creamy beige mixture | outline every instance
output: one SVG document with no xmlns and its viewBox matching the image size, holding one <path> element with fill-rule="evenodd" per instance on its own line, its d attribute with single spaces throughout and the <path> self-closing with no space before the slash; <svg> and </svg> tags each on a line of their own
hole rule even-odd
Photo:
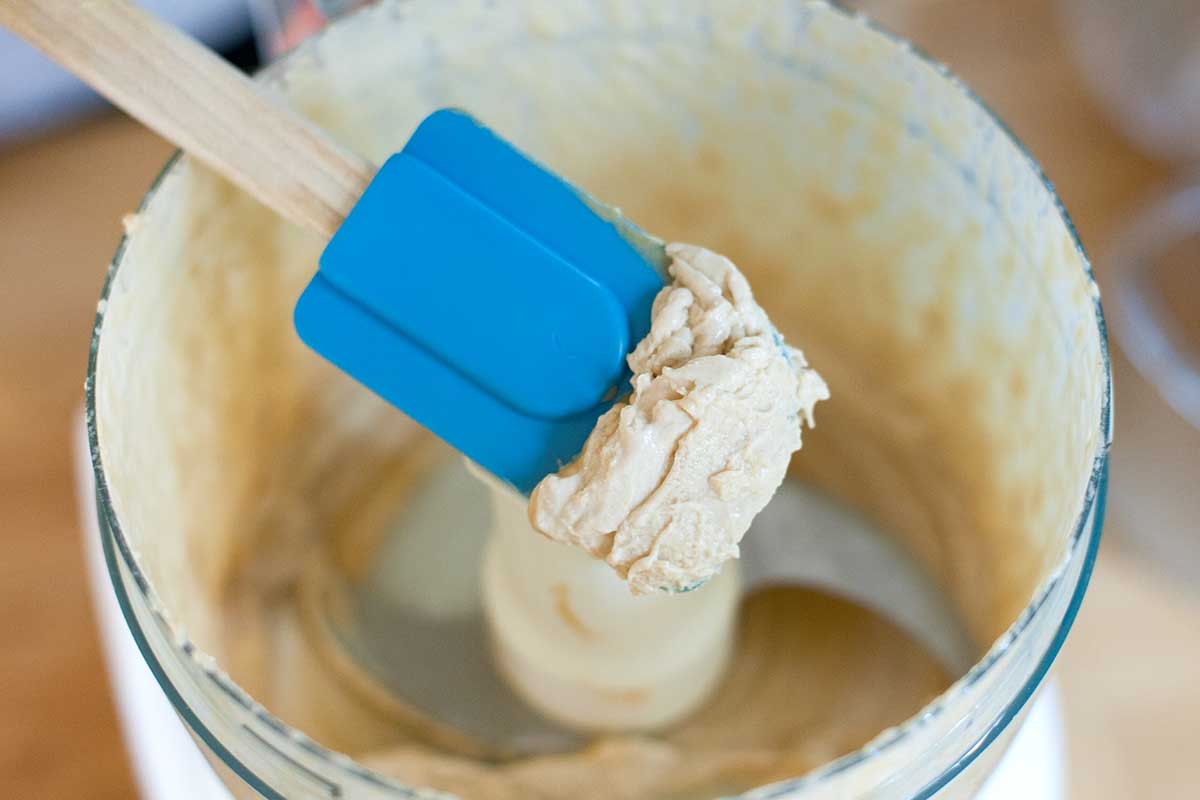
<svg viewBox="0 0 1200 800">
<path fill-rule="evenodd" d="M 365 764 L 413 784 L 434 786 L 467 800 L 712 800 L 806 772 L 865 743 L 886 727 L 906 717 L 950 684 L 946 670 L 916 642 L 885 619 L 854 604 L 817 591 L 791 588 L 762 591 L 744 601 L 733 660 L 712 699 L 695 713 L 660 736 L 625 734 L 598 738 L 579 752 L 528 758 L 496 765 L 434 751 L 414 742 L 360 755 Z M 870 702 L 864 702 L 862 687 L 870 687 Z"/>
<path fill-rule="evenodd" d="M 752 294 L 747 280 L 729 259 L 700 247 L 676 243 L 667 246 L 672 282 L 653 301 L 651 330 L 628 357 L 634 393 L 602 415 L 577 460 L 539 483 L 530 500 L 530 519 L 535 528 L 553 539 L 578 546 L 611 565 L 637 595 L 660 590 L 686 591 L 711 578 L 726 560 L 738 557 L 738 543 L 784 479 L 792 453 L 801 447 L 801 424 L 813 425 L 813 405 L 830 395 L 824 382 L 799 351 L 786 345 Z"/>
</svg>

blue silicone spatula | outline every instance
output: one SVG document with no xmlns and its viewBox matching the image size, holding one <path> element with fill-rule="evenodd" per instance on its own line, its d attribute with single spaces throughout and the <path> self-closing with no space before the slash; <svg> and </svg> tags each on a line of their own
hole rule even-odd
<svg viewBox="0 0 1200 800">
<path fill-rule="evenodd" d="M 6 0 L 0 4 L 0 22 L 40 47 L 122 107 L 286 217 L 330 237 L 317 274 L 296 305 L 296 330 L 314 349 L 516 489 L 526 492 L 578 452 L 596 420 L 625 386 L 625 355 L 648 330 L 652 298 L 661 286 L 665 257 L 660 243 L 533 161 L 462 112 L 442 109 L 425 118 L 404 148 L 379 169 L 330 140 L 315 126 L 268 98 L 216 55 L 128 3 L 80 4 L 74 0 Z"/>
<path fill-rule="evenodd" d="M 380 169 L 337 144 L 312 124 L 258 91 L 249 80 L 194 41 L 127 2 L 81 3 L 76 0 L 0 0 L 0 22 L 51 56 L 122 108 L 289 220 L 330 239 L 317 274 L 296 307 L 297 330 L 317 350 L 513 486 L 524 491 L 577 452 L 598 415 L 624 387 L 624 353 L 644 335 L 665 259 L 660 243 L 532 162 L 462 113 L 441 110 L 425 120 L 404 149 Z M 432 731 L 446 724 L 492 755 L 569 749 L 579 738 L 529 709 L 491 665 L 490 647 L 481 615 L 451 624 L 393 607 L 386 569 L 377 580 L 325 593 L 316 618 L 343 651 L 380 684 L 424 714 Z M 469 691 L 447 691 L 443 673 L 465 678 Z M 477 500 L 455 504 L 467 512 L 483 504 Z M 481 488 L 468 481 L 454 496 Z M 478 519 L 463 520 L 463 528 L 479 528 Z M 441 524 L 425 533 L 442 536 Z"/>
<path fill-rule="evenodd" d="M 464 112 L 444 109 L 427 116 L 402 150 L 386 161 L 321 254 L 319 270 L 295 306 L 295 329 L 312 348 L 517 490 L 528 494 L 541 478 L 576 456 L 597 419 L 627 384 L 626 355 L 649 330 L 651 301 L 662 286 L 663 251 L 660 243 L 526 156 Z"/>
</svg>

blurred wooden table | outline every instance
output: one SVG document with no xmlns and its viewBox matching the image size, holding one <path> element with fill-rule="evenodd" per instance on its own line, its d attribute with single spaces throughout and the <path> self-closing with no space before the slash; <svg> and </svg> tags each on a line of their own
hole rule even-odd
<svg viewBox="0 0 1200 800">
<path fill-rule="evenodd" d="M 4 796 L 19 798 L 125 798 L 133 795 L 88 604 L 68 453 L 71 416 L 80 403 L 89 330 L 104 268 L 118 240 L 120 215 L 132 209 L 170 150 L 167 145 L 123 118 L 111 116 L 0 155 L 0 516 L 4 523 L 4 556 L 0 561 L 0 779 Z M 1200 786 L 1200 758 L 1186 754 L 1200 738 L 1200 595 L 1187 596 L 1114 548 L 1109 537 L 1083 611 L 1058 665 L 1070 732 L 1072 796 L 1084 800 L 1192 798 Z M 880 0 L 861 3 L 955 69 L 1012 125 L 1055 181 L 1089 249 L 1100 253 L 1121 216 L 1135 200 L 1165 181 L 1166 170 L 1134 154 L 1086 98 L 1062 47 L 1051 5 L 1043 0 Z"/>
</svg>

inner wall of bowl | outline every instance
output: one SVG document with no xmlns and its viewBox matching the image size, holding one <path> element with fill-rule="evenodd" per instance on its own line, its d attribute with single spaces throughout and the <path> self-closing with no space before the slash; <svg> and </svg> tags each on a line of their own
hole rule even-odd
<svg viewBox="0 0 1200 800">
<path fill-rule="evenodd" d="M 370 11 L 330 31 L 314 49 L 291 61 L 275 88 L 343 141 L 378 162 L 402 146 L 421 118 L 439 106 L 465 107 L 532 154 L 665 239 L 695 242 L 725 253 L 743 268 L 772 320 L 827 378 L 832 391 L 794 464 L 794 472 L 865 510 L 918 557 L 955 603 L 982 652 L 1008 627 L 1062 558 L 1098 450 L 1104 371 L 1091 281 L 1049 191 L 1019 151 L 957 86 L 902 46 L 819 4 L 790 2 L 617 4 L 590 2 L 504 4 L 412 0 Z M 130 237 L 107 304 L 95 385 L 102 459 L 117 517 L 167 613 L 194 642 L 223 662 L 268 658 L 252 627 L 272 621 L 247 615 L 235 640 L 222 636 L 221 616 L 244 585 L 261 595 L 286 591 L 314 544 L 338 530 L 406 460 L 420 429 L 305 349 L 291 330 L 291 306 L 315 268 L 322 244 L 186 160 L 169 175 L 148 207 L 130 221 Z"/>
</svg>

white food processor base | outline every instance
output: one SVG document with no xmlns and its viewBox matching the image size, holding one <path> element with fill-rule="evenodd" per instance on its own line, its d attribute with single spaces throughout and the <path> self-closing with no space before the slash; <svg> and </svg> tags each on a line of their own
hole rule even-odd
<svg viewBox="0 0 1200 800">
<path fill-rule="evenodd" d="M 76 473 L 89 578 L 111 685 L 127 748 L 142 800 L 233 800 L 173 710 L 139 651 L 118 606 L 104 560 L 96 515 L 94 484 L 82 416 L 76 421 Z M 1064 729 L 1057 688 L 1052 682 L 1041 690 L 1021 729 L 976 800 L 1067 800 Z"/>
</svg>

